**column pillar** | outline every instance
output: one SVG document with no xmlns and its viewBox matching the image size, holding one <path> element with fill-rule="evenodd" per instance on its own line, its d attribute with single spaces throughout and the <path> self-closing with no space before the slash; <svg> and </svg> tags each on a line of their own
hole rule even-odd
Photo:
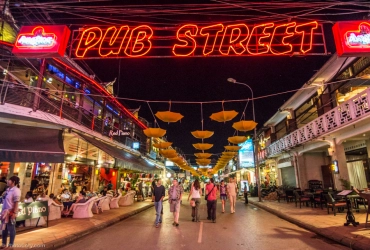
<svg viewBox="0 0 370 250">
<path fill-rule="evenodd" d="M 346 159 L 344 148 L 343 144 L 337 144 L 335 138 L 334 141 L 334 149 L 332 157 L 333 160 L 337 160 L 338 162 L 339 174 L 334 174 L 335 189 L 342 190 L 343 188 L 339 179 L 345 179 L 349 181 L 349 177 Z"/>
</svg>

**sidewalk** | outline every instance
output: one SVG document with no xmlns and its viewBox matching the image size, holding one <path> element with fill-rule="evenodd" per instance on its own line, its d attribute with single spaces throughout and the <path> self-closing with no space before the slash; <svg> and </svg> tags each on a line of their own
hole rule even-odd
<svg viewBox="0 0 370 250">
<path fill-rule="evenodd" d="M 93 218 L 84 219 L 62 218 L 58 220 L 50 221 L 48 228 L 39 228 L 17 233 L 15 241 L 15 245 L 14 249 L 53 249 L 60 247 L 69 243 L 86 235 L 97 231 L 141 212 L 154 206 L 150 198 L 142 202 L 136 202 L 132 205 L 127 207 L 121 207 L 117 209 L 112 209 L 99 214 L 94 214 Z"/>
<path fill-rule="evenodd" d="M 335 217 L 330 209 L 330 215 L 327 214 L 327 209 L 315 208 L 307 207 L 302 205 L 302 208 L 296 207 L 294 202 L 287 203 L 283 199 L 280 204 L 276 201 L 268 201 L 258 202 L 258 198 L 253 197 L 249 199 L 249 203 L 261 208 L 277 216 L 301 227 L 340 243 L 353 249 L 359 250 L 370 249 L 370 227 L 365 229 L 366 211 L 362 205 L 360 207 L 360 213 L 353 211 L 357 222 L 361 222 L 359 226 L 355 227 L 351 225 L 347 226 L 342 225 L 346 222 L 346 212 L 338 213 Z"/>
</svg>

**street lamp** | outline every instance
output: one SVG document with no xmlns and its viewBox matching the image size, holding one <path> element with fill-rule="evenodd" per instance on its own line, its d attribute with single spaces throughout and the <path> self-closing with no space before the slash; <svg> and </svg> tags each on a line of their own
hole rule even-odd
<svg viewBox="0 0 370 250">
<path fill-rule="evenodd" d="M 258 154 L 257 135 L 257 127 L 255 127 L 254 130 L 254 141 L 253 139 L 254 147 L 254 158 L 256 177 L 257 181 L 258 195 L 259 200 L 261 203 L 261 194 L 260 179 L 258 161 Z M 252 89 L 248 84 L 239 82 L 237 81 L 233 78 L 228 78 L 227 81 L 231 83 L 242 85 L 248 87 L 251 92 L 252 98 L 252 102 L 253 118 L 254 122 L 256 121 L 255 117 L 254 98 L 254 94 Z"/>
</svg>

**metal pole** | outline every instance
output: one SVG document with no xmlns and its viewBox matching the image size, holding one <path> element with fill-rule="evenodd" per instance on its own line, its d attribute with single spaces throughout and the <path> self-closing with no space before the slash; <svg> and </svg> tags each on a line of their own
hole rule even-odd
<svg viewBox="0 0 370 250">
<path fill-rule="evenodd" d="M 260 176 L 259 172 L 258 155 L 257 133 L 257 129 L 255 126 L 254 131 L 254 138 L 253 142 L 254 146 L 254 159 L 255 165 L 256 179 L 258 191 L 258 195 L 259 201 L 260 203 L 262 201 L 261 196 Z M 236 84 L 244 85 L 250 89 L 252 97 L 252 104 L 253 120 L 256 121 L 255 116 L 254 98 L 254 94 L 252 89 L 248 84 L 237 82 L 235 81 Z"/>
<path fill-rule="evenodd" d="M 37 86 L 36 86 L 37 88 L 34 93 L 35 94 L 34 98 L 33 107 L 33 111 L 36 112 L 36 111 L 39 107 L 40 97 L 41 90 L 40 90 L 42 87 L 43 79 L 45 67 L 46 67 L 45 58 L 41 60 L 41 65 L 38 77 Z"/>
</svg>

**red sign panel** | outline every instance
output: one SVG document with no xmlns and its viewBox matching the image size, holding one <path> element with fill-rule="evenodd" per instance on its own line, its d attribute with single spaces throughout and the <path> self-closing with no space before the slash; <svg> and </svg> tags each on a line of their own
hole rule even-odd
<svg viewBox="0 0 370 250">
<path fill-rule="evenodd" d="M 23 26 L 20 31 L 15 42 L 12 53 L 24 57 L 44 58 L 47 57 L 60 57 L 64 56 L 70 35 L 70 31 L 67 26 L 61 25 L 51 25 L 47 26 Z"/>
<path fill-rule="evenodd" d="M 339 22 L 334 25 L 333 28 L 334 37 L 338 56 L 362 56 L 370 54 L 370 22 L 366 21 L 348 21 L 344 22 Z"/>
<path fill-rule="evenodd" d="M 325 41 L 323 37 L 322 27 L 315 21 L 299 24 L 295 22 L 281 23 L 267 23 L 250 26 L 243 23 L 228 25 L 220 23 L 208 26 L 200 26 L 193 24 L 184 24 L 177 29 L 171 28 L 155 28 L 145 25 L 130 27 L 126 25 L 121 26 L 89 27 L 74 32 L 70 56 L 77 59 L 100 58 L 162 57 L 194 57 L 217 56 L 246 56 L 269 55 L 293 55 L 322 54 L 326 53 Z"/>
</svg>

